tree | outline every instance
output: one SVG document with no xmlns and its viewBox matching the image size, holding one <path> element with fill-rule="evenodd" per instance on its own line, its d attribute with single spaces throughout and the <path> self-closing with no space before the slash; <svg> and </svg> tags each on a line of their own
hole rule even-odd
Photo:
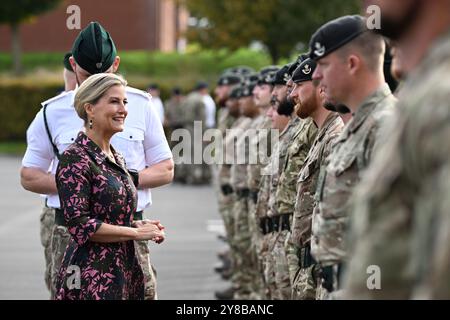
<svg viewBox="0 0 450 320">
<path fill-rule="evenodd" d="M 60 0 L 1 0 L 0 5 L 0 24 L 6 24 L 10 26 L 11 32 L 11 46 L 13 59 L 14 71 L 16 75 L 22 73 L 20 36 L 19 29 L 21 24 L 31 18 L 37 15 L 52 9 L 62 1 Z"/>
<path fill-rule="evenodd" d="M 300 45 L 307 46 L 312 33 L 322 24 L 334 18 L 347 14 L 354 14 L 360 11 L 360 0 L 254 0 L 178 0 L 184 3 L 193 17 L 197 18 L 197 23 L 189 28 L 187 35 L 188 39 L 208 48 L 219 48 L 226 47 L 233 50 L 243 46 L 247 46 L 256 41 L 263 43 L 275 64 L 281 57 L 288 57 Z"/>
</svg>

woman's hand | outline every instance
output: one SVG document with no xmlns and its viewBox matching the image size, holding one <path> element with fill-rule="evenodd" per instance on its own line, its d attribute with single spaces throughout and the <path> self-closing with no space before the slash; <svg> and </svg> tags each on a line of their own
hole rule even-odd
<svg viewBox="0 0 450 320">
<path fill-rule="evenodd" d="M 151 240 L 157 243 L 160 243 L 164 241 L 165 237 L 164 227 L 158 221 L 152 220 L 143 220 L 141 221 L 137 221 L 133 222 L 133 225 L 136 229 L 136 236 L 135 240 Z"/>
</svg>

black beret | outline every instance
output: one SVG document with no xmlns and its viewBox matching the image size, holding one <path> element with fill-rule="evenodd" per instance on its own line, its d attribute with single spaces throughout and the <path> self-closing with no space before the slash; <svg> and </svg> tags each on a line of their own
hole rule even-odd
<svg viewBox="0 0 450 320">
<path fill-rule="evenodd" d="M 288 64 L 284 66 L 276 72 L 272 82 L 272 85 L 286 85 L 289 80 L 291 77 L 288 71 L 291 65 L 292 64 Z"/>
<path fill-rule="evenodd" d="M 312 36 L 310 42 L 310 58 L 316 60 L 316 61 L 324 57 L 348 43 L 367 30 L 365 18 L 359 15 L 347 15 L 330 21 L 319 28 Z"/>
<path fill-rule="evenodd" d="M 229 85 L 239 84 L 242 80 L 242 78 L 240 75 L 229 73 L 222 75 L 219 79 L 217 83 L 218 86 Z"/>
<path fill-rule="evenodd" d="M 274 77 L 276 73 L 280 68 L 276 66 L 269 66 L 260 70 L 259 74 L 258 85 L 265 84 L 269 84 L 271 85 L 274 79 Z"/>
<path fill-rule="evenodd" d="M 201 81 L 197 83 L 194 90 L 201 90 L 207 88 L 208 88 L 208 83 L 204 82 L 205 81 Z"/>
<path fill-rule="evenodd" d="M 66 53 L 64 57 L 63 62 L 65 69 L 70 70 L 68 71 L 74 72 L 69 60 L 69 59 L 72 55 L 71 51 L 70 53 L 69 51 L 68 53 Z"/>
<path fill-rule="evenodd" d="M 253 95 L 253 91 L 258 82 L 255 81 L 248 81 L 243 84 L 242 83 L 240 97 L 248 97 Z"/>
<path fill-rule="evenodd" d="M 292 80 L 294 83 L 298 83 L 308 81 L 312 81 L 312 75 L 316 67 L 316 62 L 311 59 L 307 59 L 304 61 L 297 67 L 292 76 Z"/>
<path fill-rule="evenodd" d="M 181 95 L 182 93 L 182 91 L 180 87 L 174 87 L 172 90 L 172 94 L 175 95 Z"/>
<path fill-rule="evenodd" d="M 236 99 L 240 98 L 242 90 L 242 89 L 241 85 L 237 85 L 232 88 L 230 93 L 229 95 L 229 99 Z"/>
<path fill-rule="evenodd" d="M 223 74 L 228 74 L 228 73 L 240 75 L 242 76 L 246 76 L 247 75 L 255 72 L 255 70 L 250 67 L 246 66 L 236 66 L 238 67 L 234 67 L 226 69 Z"/>
<path fill-rule="evenodd" d="M 91 22 L 87 27 L 80 32 L 73 45 L 72 50 L 72 55 L 77 63 L 79 65 L 85 70 L 91 74 L 101 73 L 106 71 L 110 68 L 114 61 L 117 53 L 114 43 L 108 32 L 97 22 Z"/>
</svg>

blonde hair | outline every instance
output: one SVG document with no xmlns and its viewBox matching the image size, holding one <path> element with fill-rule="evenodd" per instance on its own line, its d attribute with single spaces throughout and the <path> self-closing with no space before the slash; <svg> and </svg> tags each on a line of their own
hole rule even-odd
<svg viewBox="0 0 450 320">
<path fill-rule="evenodd" d="M 95 105 L 104 95 L 111 87 L 118 85 L 127 86 L 127 81 L 120 76 L 112 73 L 100 73 L 91 76 L 81 84 L 77 91 L 75 95 L 74 104 L 75 109 L 79 117 L 84 120 L 86 125 L 88 118 L 85 107 L 86 104 L 90 104 Z"/>
</svg>

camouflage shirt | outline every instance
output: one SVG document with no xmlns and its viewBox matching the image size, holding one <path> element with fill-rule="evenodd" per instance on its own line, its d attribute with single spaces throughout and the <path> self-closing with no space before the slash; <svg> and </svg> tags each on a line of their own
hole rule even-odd
<svg viewBox="0 0 450 320">
<path fill-rule="evenodd" d="M 276 146 L 273 150 L 271 157 L 270 167 L 271 173 L 270 178 L 268 211 L 267 216 L 274 216 L 279 215 L 276 204 L 276 191 L 279 186 L 279 179 L 282 173 L 283 165 L 285 163 L 287 155 L 287 151 L 290 144 L 293 136 L 297 133 L 299 129 L 302 125 L 303 120 L 302 120 L 295 115 L 288 123 L 286 127 L 280 135 L 279 137 L 279 141 Z"/>
<path fill-rule="evenodd" d="M 392 94 L 387 84 L 383 84 L 380 88 L 367 98 L 357 110 L 353 117 L 337 140 L 336 144 L 330 156 L 325 170 L 321 170 L 318 183 L 317 194 L 318 204 L 314 211 L 312 221 L 312 229 L 311 252 L 314 258 L 325 266 L 340 263 L 346 256 L 347 246 L 344 240 L 347 231 L 351 196 L 355 185 L 359 182 L 362 170 L 366 168 L 371 158 L 372 151 L 380 128 L 388 116 L 392 116 L 396 99 Z"/>
<path fill-rule="evenodd" d="M 298 177 L 297 188 L 297 193 L 294 212 L 292 229 L 291 242 L 300 247 L 305 245 L 311 240 L 311 220 L 315 202 L 314 196 L 315 194 L 320 168 L 325 166 L 326 160 L 334 145 L 344 126 L 343 122 L 337 113 L 332 112 L 328 116 L 318 134 L 308 154 Z"/>
<path fill-rule="evenodd" d="M 408 299 L 412 298 L 427 299 L 450 299 L 450 146 L 449 142 L 450 132 L 450 29 L 446 35 L 437 40 L 424 59 L 404 84 L 399 95 L 398 115 L 386 136 L 390 137 L 376 153 L 373 164 L 365 176 L 358 191 L 352 218 L 352 239 L 355 243 L 348 269 L 348 276 L 345 283 L 346 296 L 353 298 Z M 368 290 L 366 283 L 368 266 L 377 266 L 381 273 L 381 290 Z"/>
<path fill-rule="evenodd" d="M 255 120 L 255 126 L 254 128 L 258 130 L 258 134 L 254 135 L 250 142 L 250 150 L 257 150 L 257 164 L 249 164 L 247 167 L 247 182 L 248 186 L 251 191 L 255 191 L 259 190 L 261 181 L 261 170 L 269 163 L 269 159 L 271 155 L 272 150 L 271 141 L 271 119 L 266 116 L 262 114 Z"/>
<path fill-rule="evenodd" d="M 298 175 L 308 153 L 318 132 L 317 128 L 311 118 L 309 118 L 301 121 L 296 132 L 292 138 L 292 142 L 288 147 L 286 159 L 282 165 L 282 172 L 279 180 L 279 184 L 276 190 L 276 207 L 279 214 L 293 214 L 296 195 L 296 186 Z"/>
<path fill-rule="evenodd" d="M 238 136 L 242 135 L 251 123 L 251 119 L 247 117 L 241 116 L 236 120 L 231 128 L 227 130 L 224 138 L 223 149 L 223 154 L 220 156 L 223 157 L 222 162 L 219 166 L 219 172 L 218 176 L 220 185 L 232 184 L 230 180 L 231 174 L 231 167 L 235 159 L 236 144 Z"/>
<path fill-rule="evenodd" d="M 254 133 L 259 125 L 259 118 L 258 117 L 254 118 L 245 118 L 248 120 L 240 127 L 244 130 L 243 134 L 238 134 L 235 151 L 235 159 L 232 165 L 231 170 L 231 178 L 230 180 L 234 190 L 243 189 L 248 189 L 247 171 L 247 167 L 249 163 L 250 159 L 251 149 L 250 143 L 254 137 Z"/>
</svg>

